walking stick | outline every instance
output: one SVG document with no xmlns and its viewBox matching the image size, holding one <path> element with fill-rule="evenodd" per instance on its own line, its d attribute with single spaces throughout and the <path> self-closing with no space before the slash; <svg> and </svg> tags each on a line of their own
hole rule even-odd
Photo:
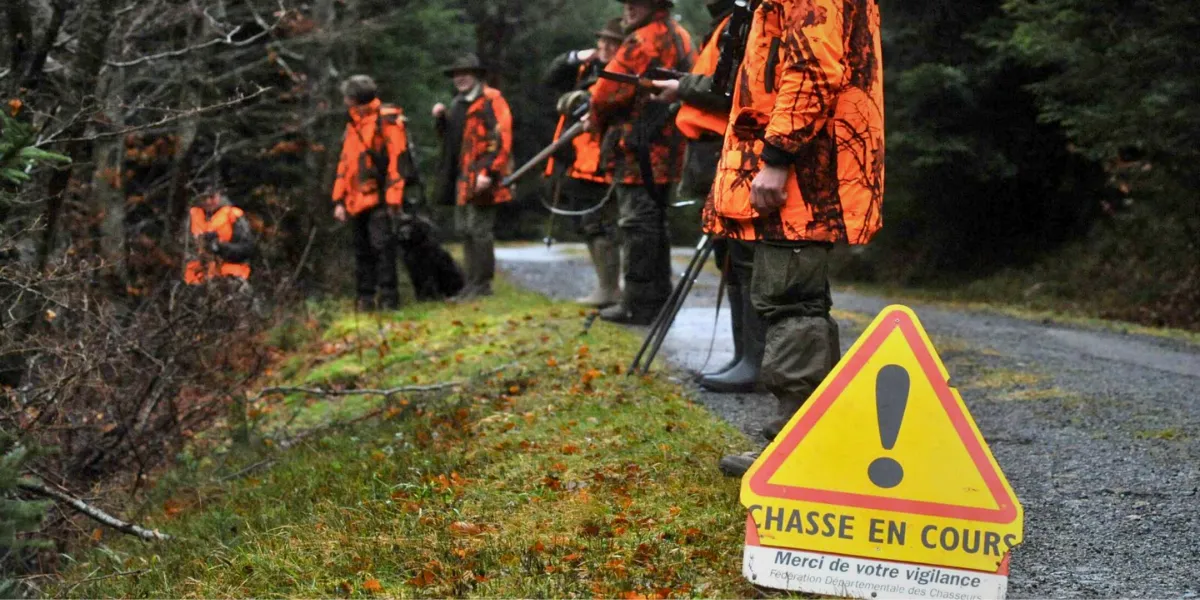
<svg viewBox="0 0 1200 600">
<path fill-rule="evenodd" d="M 634 358 L 628 370 L 628 374 L 632 375 L 641 369 L 645 374 L 649 361 L 643 366 L 642 361 L 650 347 L 659 336 L 659 330 L 669 330 L 671 322 L 678 310 L 675 306 L 682 304 L 680 296 L 685 296 L 690 287 L 686 282 L 693 279 L 712 249 L 712 242 L 710 236 L 706 234 L 699 241 L 696 251 L 682 277 L 652 322 L 650 329 L 643 343 Z"/>
</svg>

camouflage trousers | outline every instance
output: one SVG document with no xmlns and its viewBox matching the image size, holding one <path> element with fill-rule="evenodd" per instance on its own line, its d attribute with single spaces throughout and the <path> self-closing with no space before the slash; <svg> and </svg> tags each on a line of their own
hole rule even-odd
<svg viewBox="0 0 1200 600">
<path fill-rule="evenodd" d="M 622 236 L 622 254 L 625 277 L 624 304 L 636 312 L 653 314 L 666 301 L 672 290 L 671 279 L 670 244 L 667 227 L 666 202 L 657 201 L 643 186 L 619 184 L 615 190 L 619 208 L 618 226 Z"/>
<path fill-rule="evenodd" d="M 750 287 L 753 306 L 767 324 L 766 345 L 761 374 L 762 382 L 779 402 L 776 417 L 764 425 L 762 433 L 768 440 L 773 439 L 821 383 L 840 359 L 839 327 L 830 314 L 832 303 L 829 276 L 829 256 L 833 246 L 829 244 L 776 245 L 760 242 L 755 244 L 754 264 Z"/>
</svg>

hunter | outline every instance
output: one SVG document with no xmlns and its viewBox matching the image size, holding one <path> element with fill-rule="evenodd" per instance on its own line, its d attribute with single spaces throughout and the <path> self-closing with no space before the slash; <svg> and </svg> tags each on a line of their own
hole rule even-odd
<svg viewBox="0 0 1200 600">
<path fill-rule="evenodd" d="M 604 203 L 600 209 L 579 219 L 579 232 L 585 238 L 599 283 L 590 295 L 576 299 L 577 304 L 603 309 L 620 301 L 620 248 L 618 244 L 616 204 L 605 200 L 613 179 L 601 161 L 601 136 L 592 130 L 577 136 L 569 149 L 560 156 L 551 159 L 545 172 L 556 204 L 561 197 L 571 206 L 592 207 Z M 547 70 L 544 81 L 547 86 L 565 95 L 560 103 L 560 112 L 566 112 L 573 92 L 588 90 L 597 80 L 599 74 L 612 59 L 625 36 L 620 17 L 609 21 L 596 34 L 596 48 L 568 52 L 556 58 Z M 556 142 L 569 124 L 571 114 L 562 114 L 554 138 Z"/>
<path fill-rule="evenodd" d="M 464 300 L 491 295 L 495 270 L 494 237 L 496 214 L 499 206 L 512 200 L 511 190 L 498 184 L 511 170 L 512 118 L 509 106 L 499 90 L 489 86 L 483 81 L 486 71 L 477 56 L 467 53 L 442 72 L 450 78 L 457 93 L 448 107 L 440 102 L 431 109 L 443 144 L 440 188 L 443 201 L 456 203 L 455 226 L 463 241 L 466 277 L 466 286 L 456 299 Z"/>
<path fill-rule="evenodd" d="M 713 189 L 705 208 L 706 221 L 716 234 L 754 247 L 749 293 L 752 305 L 768 326 L 761 378 L 778 402 L 777 415 L 761 429 L 765 441 L 772 441 L 840 360 L 839 327 L 831 315 L 830 254 L 835 244 L 865 245 L 880 228 L 884 178 L 883 78 L 879 8 L 876 0 L 775 0 L 757 4 L 736 76 L 731 117 Z M 725 475 L 741 477 L 757 458 L 759 451 L 723 457 L 719 465 Z"/>
<path fill-rule="evenodd" d="M 186 284 L 195 286 L 218 280 L 230 280 L 245 285 L 252 273 L 248 263 L 255 253 L 255 241 L 252 228 L 242 209 L 234 206 L 221 190 L 212 190 L 200 196 L 189 212 L 188 239 L 188 251 L 189 259 L 185 265 L 184 280 Z"/>
<path fill-rule="evenodd" d="M 636 86 L 601 78 L 589 89 L 591 108 L 587 120 L 594 130 L 604 132 L 604 146 L 609 154 L 619 212 L 625 284 L 621 302 L 602 311 L 600 317 L 611 322 L 644 325 L 650 323 L 671 293 L 670 241 L 668 236 L 666 210 L 682 169 L 685 141 L 676 126 L 668 106 L 653 101 Z M 654 67 L 685 72 L 691 68 L 695 55 L 690 35 L 671 17 L 670 10 L 674 3 L 669 0 L 624 0 L 623 22 L 627 35 L 606 70 L 617 74 L 641 76 Z"/>
<path fill-rule="evenodd" d="M 731 98 L 722 90 L 713 90 L 713 79 L 721 53 L 722 41 L 734 9 L 734 0 L 711 0 L 705 4 L 713 20 L 699 57 L 691 72 L 677 80 L 654 81 L 654 85 L 661 90 L 655 99 L 665 102 L 683 102 L 675 121 L 680 130 L 690 140 L 688 166 L 700 165 L 686 170 L 681 189 L 693 178 L 692 194 L 707 197 L 711 190 L 732 105 Z M 724 273 L 730 308 L 734 355 L 728 363 L 712 371 L 702 373 L 697 383 L 707 390 L 719 393 L 746 393 L 754 391 L 758 386 L 765 343 L 766 328 L 751 304 L 749 285 L 754 259 L 754 245 L 715 235 L 714 254 L 718 266 Z M 716 230 L 712 223 L 703 223 L 704 231 L 712 236 Z"/>
<path fill-rule="evenodd" d="M 357 306 L 359 310 L 371 311 L 376 309 L 393 310 L 399 307 L 397 267 L 397 250 L 393 220 L 402 214 L 405 184 L 404 167 L 408 145 L 403 112 L 399 107 L 383 104 L 379 98 L 376 83 L 367 75 L 355 75 L 343 82 L 341 88 L 348 115 L 335 185 L 333 190 L 334 218 L 340 222 L 350 221 L 352 227 L 356 270 Z"/>
</svg>

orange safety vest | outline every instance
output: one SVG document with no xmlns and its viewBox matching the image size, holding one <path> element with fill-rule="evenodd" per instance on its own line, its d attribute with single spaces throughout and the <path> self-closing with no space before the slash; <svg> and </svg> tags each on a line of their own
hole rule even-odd
<svg viewBox="0 0 1200 600">
<path fill-rule="evenodd" d="M 865 245 L 880 228 L 884 183 L 883 75 L 879 8 L 876 0 L 774 0 L 762 3 L 755 12 L 733 102 L 733 109 L 714 186 L 704 212 L 711 233 L 744 240 L 844 242 Z M 760 215 L 750 203 L 752 181 L 763 167 L 762 155 L 767 143 L 793 157 L 786 186 L 786 202 L 780 210 Z"/>
<path fill-rule="evenodd" d="M 566 169 L 565 176 L 574 179 L 597 183 L 609 183 L 612 179 L 601 170 L 601 136 L 595 131 L 586 131 L 572 140 L 572 145 L 574 152 L 574 162 Z M 558 141 L 566 127 L 566 116 L 561 116 L 552 141 Z M 544 175 L 548 177 L 552 177 L 555 167 L 555 160 L 553 156 L 548 162 Z M 590 69 L 592 62 L 588 61 L 580 66 L 577 81 L 581 80 L 586 72 Z"/>
<path fill-rule="evenodd" d="M 219 241 L 223 243 L 231 242 L 233 236 L 235 223 L 245 215 L 241 209 L 231 206 L 223 206 L 213 213 L 212 218 L 208 217 L 202 207 L 191 207 L 190 212 L 190 233 L 197 240 L 207 233 L 215 233 Z M 200 254 L 204 256 L 204 260 L 192 260 L 187 263 L 184 276 L 185 282 L 190 285 L 200 285 L 211 279 L 219 277 L 234 277 L 247 280 L 251 272 L 249 264 L 225 262 L 201 249 Z"/>
<path fill-rule="evenodd" d="M 676 124 L 680 131 L 688 138 L 696 141 L 706 134 L 724 135 L 728 126 L 729 115 L 705 111 L 683 102 L 676 116 Z M 704 47 L 691 71 L 692 74 L 708 76 L 714 76 L 720 55 L 719 41 L 731 18 L 727 17 L 716 29 Z"/>
</svg>

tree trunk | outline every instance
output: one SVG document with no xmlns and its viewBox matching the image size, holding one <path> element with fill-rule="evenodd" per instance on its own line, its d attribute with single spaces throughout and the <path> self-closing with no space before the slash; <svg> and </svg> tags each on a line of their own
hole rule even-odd
<svg viewBox="0 0 1200 600">
<path fill-rule="evenodd" d="M 85 114 L 96 102 L 96 97 L 88 95 L 96 90 L 97 80 L 105 61 L 109 37 L 114 25 L 113 14 L 117 7 L 118 0 L 94 0 L 84 6 L 78 48 L 74 68 L 75 72 L 73 89 L 79 90 L 82 95 L 76 108 L 80 114 Z M 60 218 L 74 171 L 73 165 L 58 169 L 51 178 L 48 187 L 48 198 L 44 216 L 45 228 L 38 252 L 37 265 L 40 271 L 45 269 L 55 248 Z M 65 154 L 75 163 L 84 162 L 92 156 L 92 141 L 82 140 L 67 143 Z M 80 117 L 68 126 L 63 134 L 67 138 L 81 138 L 87 130 L 87 119 Z"/>
</svg>

